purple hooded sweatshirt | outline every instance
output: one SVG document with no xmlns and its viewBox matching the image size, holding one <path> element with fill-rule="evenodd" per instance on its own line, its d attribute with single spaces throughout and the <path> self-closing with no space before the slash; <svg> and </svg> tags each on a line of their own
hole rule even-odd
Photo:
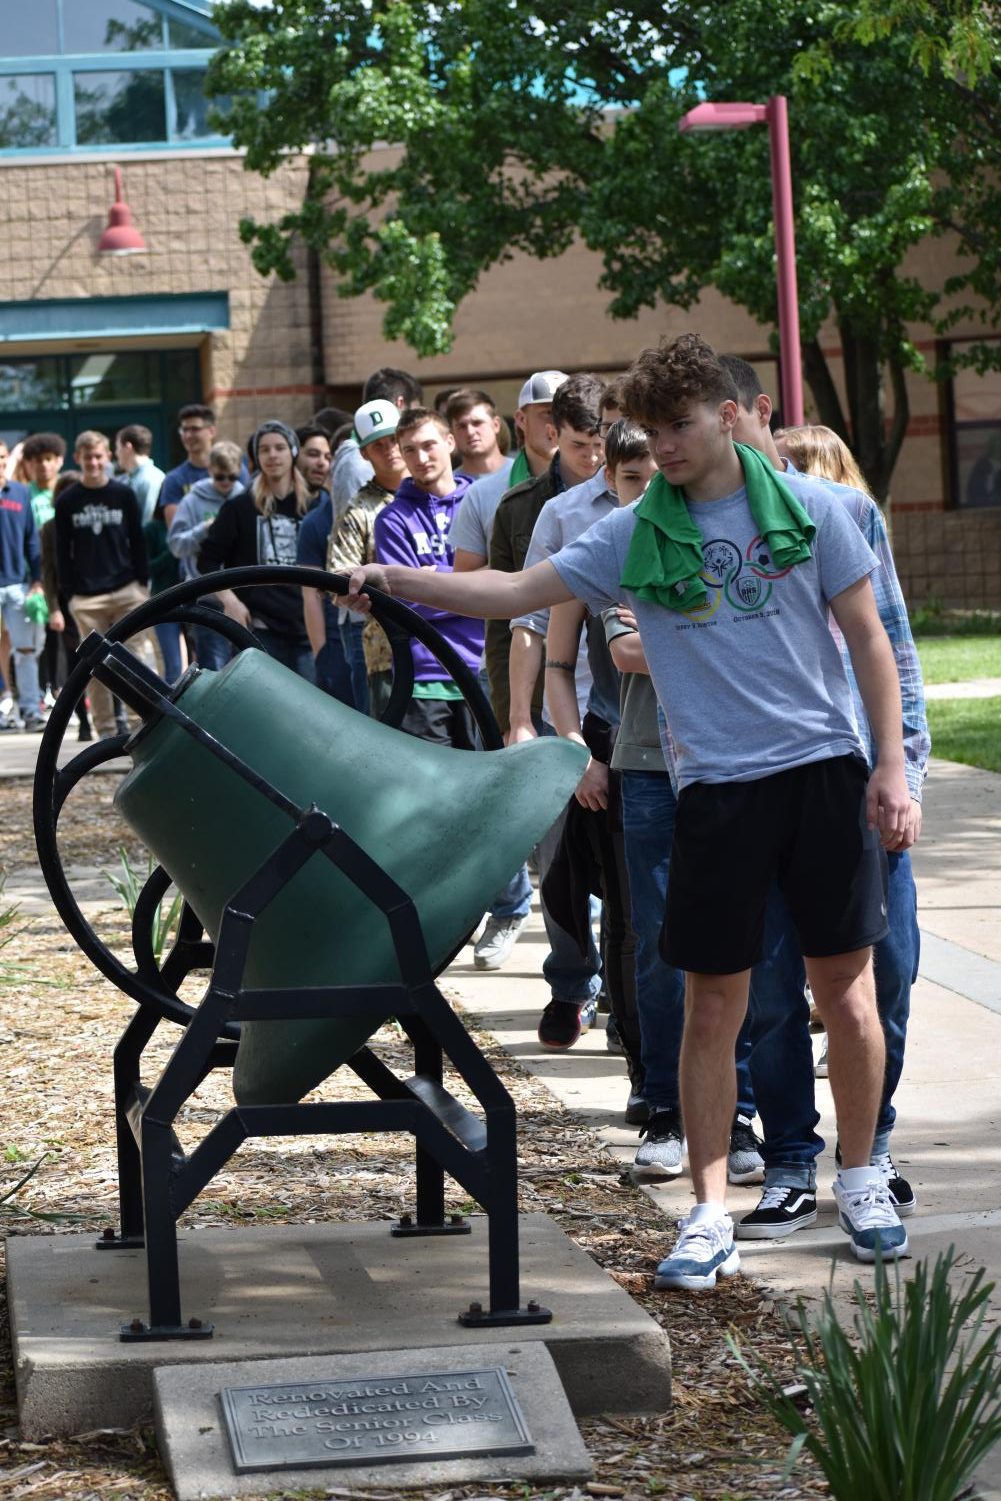
<svg viewBox="0 0 1001 1501">
<path fill-rule="evenodd" d="M 374 531 L 376 562 L 411 567 L 432 567 L 441 572 L 452 572 L 454 551 L 447 540 L 453 517 L 471 481 L 466 475 L 455 475 L 455 488 L 443 497 L 434 496 L 422 489 L 409 477 L 403 481 L 394 498 L 376 517 Z M 478 672 L 482 655 L 485 629 L 483 620 L 460 616 L 425 605 L 410 606 L 442 634 L 474 674 Z M 416 640 L 411 642 L 416 682 L 445 681 L 449 675 L 427 649 Z"/>
</svg>

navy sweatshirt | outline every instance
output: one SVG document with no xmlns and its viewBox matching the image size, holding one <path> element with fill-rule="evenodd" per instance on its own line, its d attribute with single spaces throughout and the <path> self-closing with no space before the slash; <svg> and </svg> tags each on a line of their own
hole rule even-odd
<svg viewBox="0 0 1001 1501">
<path fill-rule="evenodd" d="M 41 577 L 40 544 L 28 487 L 14 482 L 9 482 L 0 487 L 0 585 L 5 586 L 24 582 L 26 574 L 34 584 Z"/>
</svg>

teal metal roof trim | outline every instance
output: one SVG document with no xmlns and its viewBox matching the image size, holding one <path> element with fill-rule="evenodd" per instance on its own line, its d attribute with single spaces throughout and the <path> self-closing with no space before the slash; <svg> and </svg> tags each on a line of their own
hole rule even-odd
<svg viewBox="0 0 1001 1501">
<path fill-rule="evenodd" d="M 230 328 L 230 317 L 228 292 L 167 295 L 73 299 L 0 303 L 0 344 L 40 340 L 126 337 L 187 333 L 202 333 Z"/>
</svg>

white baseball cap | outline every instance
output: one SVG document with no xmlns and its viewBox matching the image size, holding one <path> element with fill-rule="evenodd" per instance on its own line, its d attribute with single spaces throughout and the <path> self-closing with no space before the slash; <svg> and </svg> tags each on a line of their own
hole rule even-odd
<svg viewBox="0 0 1001 1501">
<path fill-rule="evenodd" d="M 356 410 L 354 417 L 354 431 L 359 447 L 363 449 L 367 444 L 395 433 L 398 425 L 400 410 L 394 403 L 385 399 L 375 399 L 365 403 Z"/>
<path fill-rule="evenodd" d="M 519 408 L 531 405 L 551 402 L 557 388 L 567 380 L 567 374 L 558 370 L 546 370 L 533 373 L 525 382 L 520 392 L 518 404 Z"/>
</svg>

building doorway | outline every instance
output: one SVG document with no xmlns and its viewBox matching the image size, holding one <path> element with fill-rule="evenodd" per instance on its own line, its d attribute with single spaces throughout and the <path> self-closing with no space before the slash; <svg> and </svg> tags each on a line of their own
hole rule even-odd
<svg viewBox="0 0 1001 1501">
<path fill-rule="evenodd" d="M 177 411 L 183 405 L 203 399 L 198 348 L 145 350 L 130 348 L 99 348 L 82 352 L 6 357 L 0 353 L 0 437 L 11 447 L 31 432 L 56 432 L 66 440 L 70 468 L 74 438 L 80 432 L 91 428 L 105 433 L 112 443 L 117 430 L 130 423 L 142 423 L 153 432 L 153 461 L 166 470 L 181 462 L 185 456 L 177 432 Z"/>
</svg>

